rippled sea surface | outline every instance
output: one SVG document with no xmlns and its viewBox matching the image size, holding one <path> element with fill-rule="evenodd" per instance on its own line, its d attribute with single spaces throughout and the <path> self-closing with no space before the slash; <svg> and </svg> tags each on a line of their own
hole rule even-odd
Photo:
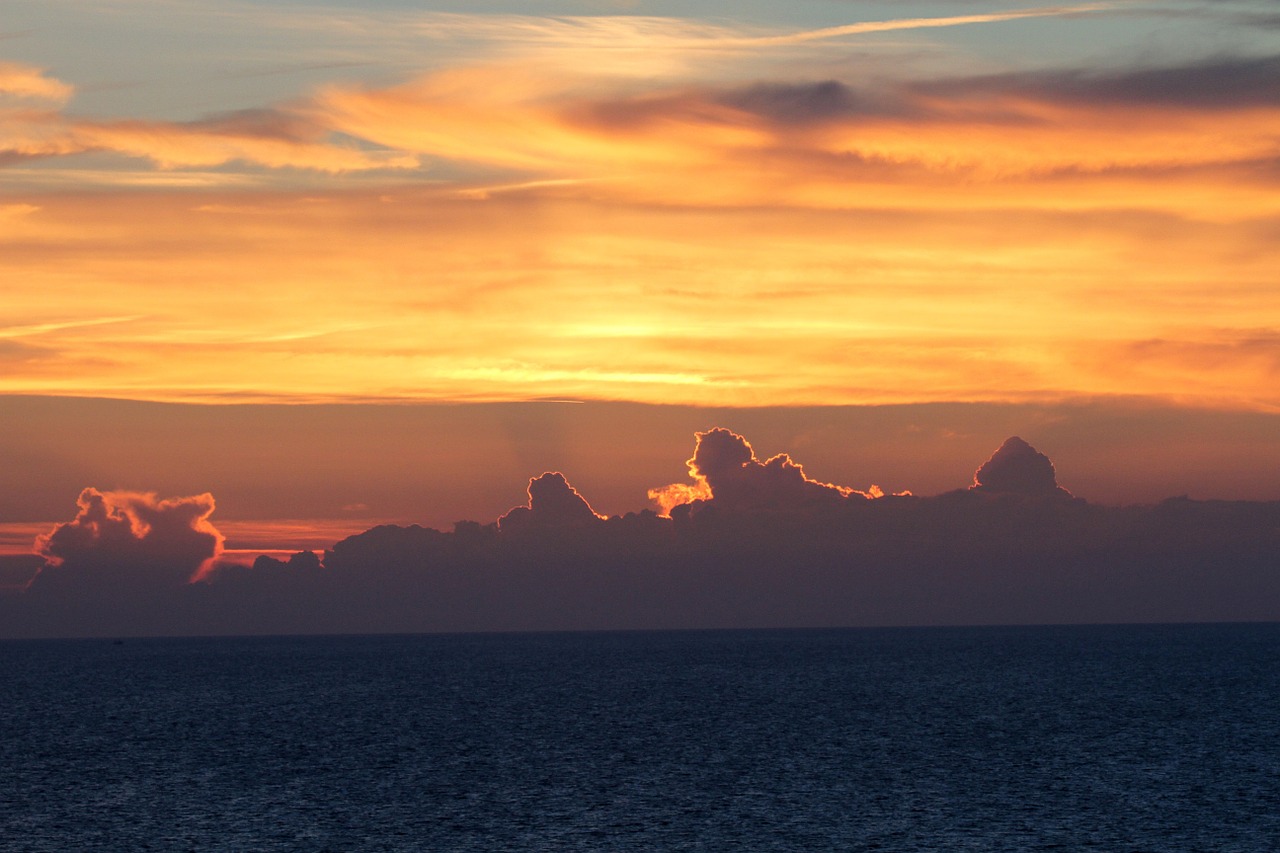
<svg viewBox="0 0 1280 853">
<path fill-rule="evenodd" d="M 795 851 L 1263 851 L 1280 849 L 1280 625 L 1243 625 L 364 637 L 0 642 L 0 849 L 8 851 L 124 850 Z"/>
</svg>

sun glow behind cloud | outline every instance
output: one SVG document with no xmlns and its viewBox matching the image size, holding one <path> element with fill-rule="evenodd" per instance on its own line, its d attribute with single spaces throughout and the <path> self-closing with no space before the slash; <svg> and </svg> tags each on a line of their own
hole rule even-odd
<svg viewBox="0 0 1280 853">
<path fill-rule="evenodd" d="M 1042 399 L 1082 394 L 1154 395 L 1194 403 L 1273 409 L 1280 405 L 1280 298 L 1275 291 L 1280 60 L 1269 54 L 1174 58 L 1153 67 L 1011 67 L 957 55 L 949 72 L 886 43 L 858 41 L 884 31 L 923 40 L 945 31 L 1001 26 L 1058 27 L 1121 7 L 1092 5 L 780 30 L 664 18 L 431 15 L 369 16 L 362 39 L 416 38 L 439 47 L 422 67 L 354 81 L 335 60 L 332 79 L 285 98 L 200 117 L 86 117 L 73 109 L 85 84 L 21 62 L 0 65 L 0 152 L 17 189 L 0 209 L 6 311 L 0 317 L 0 391 L 188 400 L 499 399 L 566 397 L 735 405 Z M 235 5 L 230 18 L 268 10 Z"/>
</svg>

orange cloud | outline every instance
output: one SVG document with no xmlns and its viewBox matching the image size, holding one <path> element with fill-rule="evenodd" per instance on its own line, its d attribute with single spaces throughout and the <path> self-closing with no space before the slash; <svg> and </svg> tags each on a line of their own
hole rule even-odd
<svg viewBox="0 0 1280 853">
<path fill-rule="evenodd" d="M 159 501 L 154 494 L 119 491 L 103 492 L 86 487 L 77 500 L 79 511 L 74 521 L 63 523 L 35 540 L 36 551 L 46 559 L 46 565 L 32 581 L 32 589 L 78 582 L 77 578 L 90 580 L 96 584 L 180 583 L 198 580 L 222 551 L 223 537 L 208 519 L 216 507 L 210 494 Z"/>
<path fill-rule="evenodd" d="M 0 95 L 20 99 L 29 99 L 61 103 L 70 99 L 74 92 L 74 87 L 46 75 L 45 70 L 26 65 L 8 62 L 0 62 Z"/>
<path fill-rule="evenodd" d="M 859 90 L 834 81 L 741 87 L 643 88 L 624 78 L 587 78 L 544 66 L 451 68 L 390 89 L 330 87 L 312 99 L 310 117 L 317 123 L 401 152 L 522 172 L 537 180 L 579 180 L 584 193 L 659 203 L 958 209 L 1020 207 L 1048 209 L 1149 208 L 1214 219 L 1273 214 L 1279 209 L 1271 188 L 1237 180 L 1228 169 L 1280 154 L 1272 129 L 1280 118 L 1280 103 L 1273 97 L 1242 98 L 1210 106 L 1197 97 L 1167 97 L 1161 87 L 1179 87 L 1192 71 L 1212 80 L 1242 73 L 1263 76 L 1274 66 L 1242 60 L 1197 68 L 1175 68 L 1083 79 L 1070 73 L 895 83 Z M 1175 171 L 1173 175 L 1143 176 L 1141 170 Z"/>
<path fill-rule="evenodd" d="M 164 169 L 206 168 L 234 162 L 335 174 L 417 168 L 423 159 L 445 162 L 473 177 L 456 188 L 471 199 L 514 188 L 659 204 L 958 210 L 1024 208 L 1051 210 L 1150 209 L 1219 222 L 1280 213 L 1273 180 L 1242 180 L 1239 171 L 1280 154 L 1272 129 L 1280 119 L 1280 98 L 1269 83 L 1280 68 L 1280 60 L 1240 58 L 1140 70 L 1087 74 L 1077 69 L 911 80 L 675 84 L 629 71 L 581 73 L 545 57 L 524 59 L 442 69 L 390 87 L 331 85 L 287 105 L 182 122 L 80 120 L 51 109 L 10 109 L 0 115 L 0 150 L 12 158 L 53 157 L 100 150 L 149 159 Z M 63 91 L 36 71 L 21 66 L 10 74 L 14 91 Z M 1062 14 L 1078 8 L 1055 8 L 1009 13 L 1014 16 Z M 1228 80 L 1243 93 L 1222 95 Z"/>
</svg>

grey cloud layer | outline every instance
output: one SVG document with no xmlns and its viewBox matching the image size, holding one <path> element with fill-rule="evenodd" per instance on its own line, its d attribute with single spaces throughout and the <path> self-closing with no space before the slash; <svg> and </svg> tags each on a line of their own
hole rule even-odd
<svg viewBox="0 0 1280 853">
<path fill-rule="evenodd" d="M 726 429 L 702 432 L 690 464 L 690 500 L 666 519 L 651 511 L 601 518 L 561 473 L 548 473 L 530 481 L 528 502 L 492 524 L 460 521 L 450 533 L 417 526 L 380 526 L 338 542 L 321 557 L 304 551 L 285 561 L 261 556 L 252 568 L 224 563 L 195 583 L 185 581 L 217 548 L 217 535 L 205 526 L 213 504 L 208 496 L 166 501 L 85 491 L 78 517 L 42 540 L 47 564 L 27 591 L 0 597 L 0 633 L 6 636 L 602 629 L 1062 622 L 1251 620 L 1280 618 L 1280 502 L 1166 501 L 1156 505 L 1116 508 L 1093 505 L 1060 487 L 1051 461 L 1021 439 L 1011 438 L 977 469 L 973 485 L 933 497 L 877 496 L 813 480 L 785 453 L 760 461 L 745 438 Z"/>
</svg>

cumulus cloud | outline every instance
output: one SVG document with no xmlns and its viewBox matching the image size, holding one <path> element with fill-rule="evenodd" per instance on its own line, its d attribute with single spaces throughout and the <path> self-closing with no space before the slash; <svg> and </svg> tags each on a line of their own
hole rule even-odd
<svg viewBox="0 0 1280 853">
<path fill-rule="evenodd" d="M 841 501 L 852 496 L 867 498 L 870 494 L 848 487 L 826 483 L 809 478 L 800 464 L 796 463 L 784 452 L 762 461 L 757 458 L 751 445 L 744 437 L 723 427 L 697 433 L 694 456 L 686 461 L 693 484 L 673 484 L 649 491 L 649 496 L 667 516 L 675 506 L 695 501 L 714 502 L 717 506 L 734 509 L 802 508 L 816 504 Z"/>
<path fill-rule="evenodd" d="M 66 584 L 136 584 L 175 586 L 197 580 L 222 551 L 223 537 L 208 519 L 216 507 L 212 494 L 158 500 L 155 494 L 85 488 L 78 498 L 79 513 L 73 521 L 62 523 L 36 540 L 36 550 L 47 562 L 31 583 L 34 590 Z"/>
<path fill-rule="evenodd" d="M 528 505 L 513 508 L 498 521 L 500 532 L 509 533 L 530 530 L 558 529 L 592 523 L 603 519 L 559 472 L 548 472 L 530 480 L 527 491 Z"/>
<path fill-rule="evenodd" d="M 1058 486 L 1054 465 L 1047 456 L 1041 453 L 1019 437 L 1014 436 L 1007 439 L 997 450 L 975 473 L 972 490 L 991 493 L 1013 493 L 1023 495 L 1058 495 L 1071 496 L 1068 491 Z"/>
</svg>

